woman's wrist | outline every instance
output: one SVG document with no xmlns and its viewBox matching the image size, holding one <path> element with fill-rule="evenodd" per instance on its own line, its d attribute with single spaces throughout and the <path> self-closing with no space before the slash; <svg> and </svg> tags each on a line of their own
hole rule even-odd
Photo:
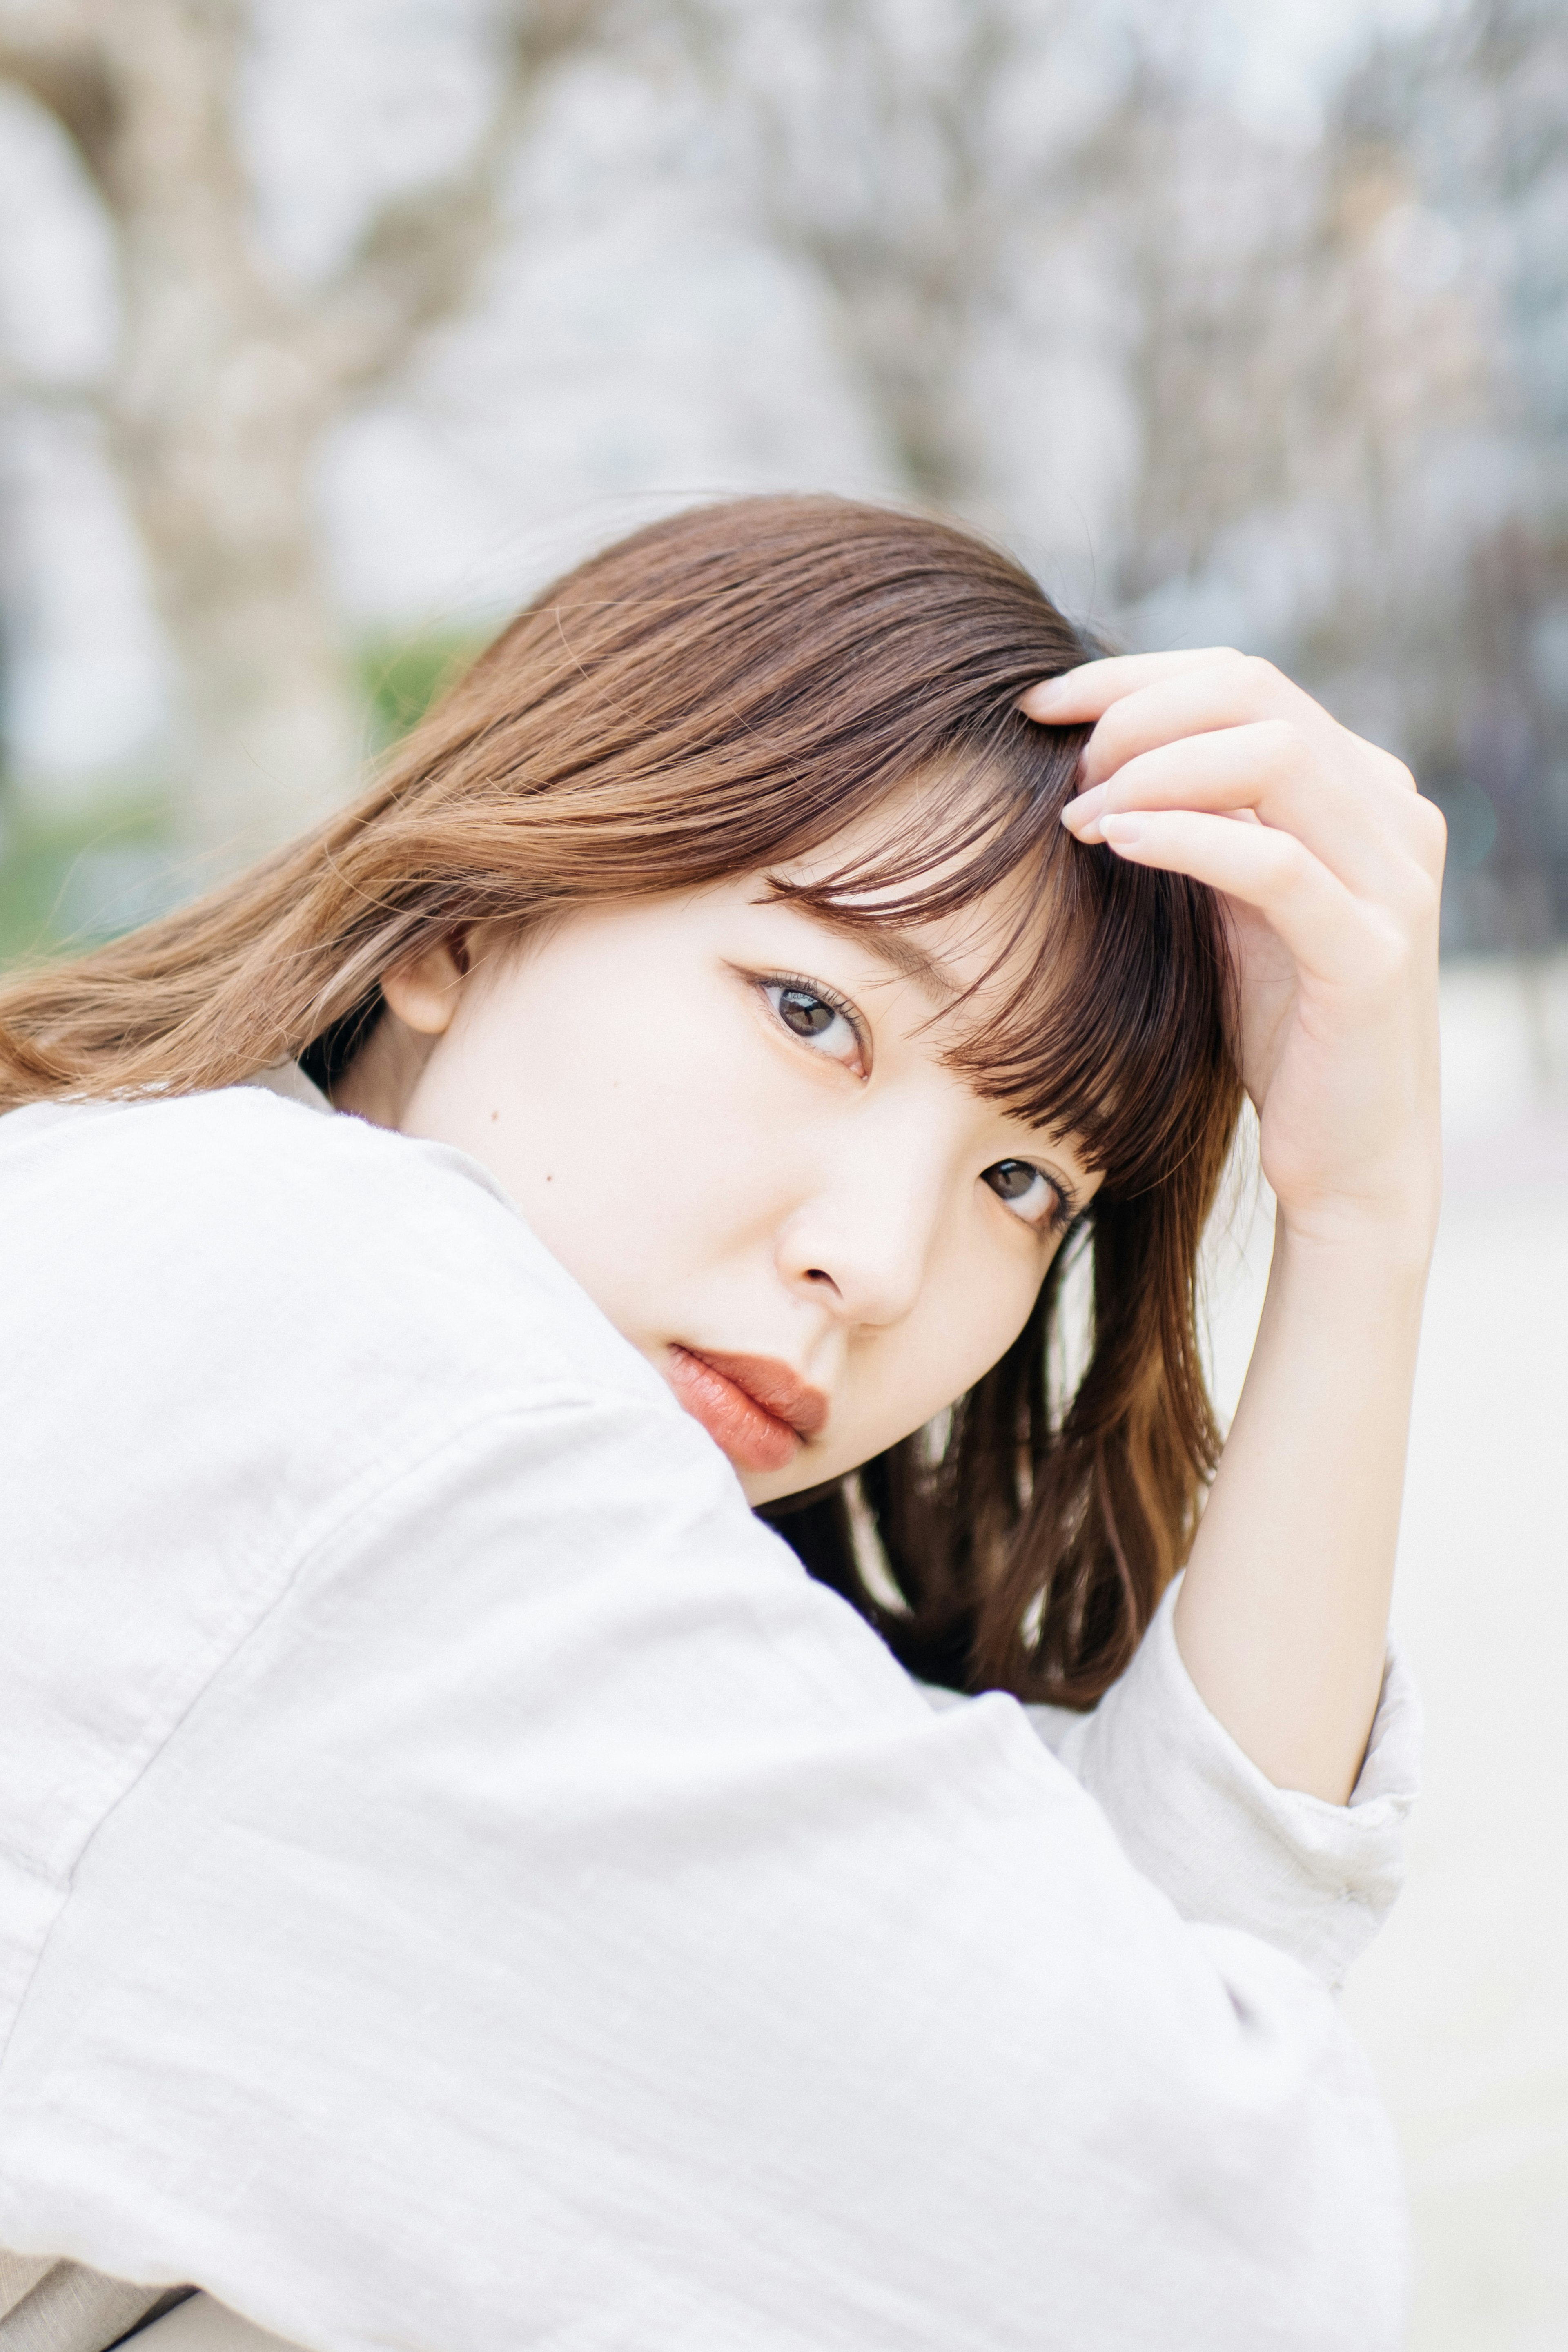
<svg viewBox="0 0 1568 2352">
<path fill-rule="evenodd" d="M 1246 1385 L 1194 1545 L 1177 1612 L 1177 1641 L 1194 1684 L 1214 1714 L 1273 1782 L 1342 1804 L 1353 1786 L 1380 1686 L 1410 1405 L 1431 1242 L 1431 1218 L 1363 1202 L 1318 1204 L 1304 1222 L 1280 1207 L 1265 1309 Z"/>
<path fill-rule="evenodd" d="M 1353 1200 L 1321 1201 L 1298 1207 L 1280 1200 L 1276 1208 L 1275 1248 L 1288 1247 L 1293 1258 L 1320 1266 L 1325 1277 L 1415 1286 L 1417 1292 L 1425 1286 L 1436 1235 L 1440 1201 L 1440 1171 L 1426 1171 L 1383 1197 L 1364 1196 Z"/>
<path fill-rule="evenodd" d="M 1419 1337 L 1436 1224 L 1419 1216 L 1316 1218 L 1298 1223 L 1282 1213 L 1277 1216 L 1268 1289 L 1275 1313 L 1285 1312 L 1300 1345 L 1311 1356 L 1321 1349 L 1372 1350 L 1363 1360 L 1368 1375 L 1386 1381 L 1397 1369 L 1413 1379 L 1415 1349 Z M 1356 1385 L 1348 1365 L 1339 1376 Z M 1373 1358 L 1386 1358 L 1374 1374 Z"/>
</svg>

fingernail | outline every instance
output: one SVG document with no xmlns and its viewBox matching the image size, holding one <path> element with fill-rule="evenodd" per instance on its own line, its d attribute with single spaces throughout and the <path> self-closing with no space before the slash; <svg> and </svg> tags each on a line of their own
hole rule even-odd
<svg viewBox="0 0 1568 2352">
<path fill-rule="evenodd" d="M 1100 820 L 1100 837 L 1113 845 L 1129 845 L 1141 840 L 1146 833 L 1146 821 L 1143 815 L 1135 814 L 1108 814 Z"/>
<path fill-rule="evenodd" d="M 1073 674 L 1069 671 L 1058 677 L 1042 680 L 1028 688 L 1020 698 L 1020 704 L 1026 708 L 1027 714 L 1037 719 L 1042 717 L 1066 698 L 1066 689 Z"/>
<path fill-rule="evenodd" d="M 1102 784 L 1089 788 L 1067 803 L 1062 812 L 1063 822 L 1076 832 L 1100 815 L 1107 799 L 1107 787 Z"/>
</svg>

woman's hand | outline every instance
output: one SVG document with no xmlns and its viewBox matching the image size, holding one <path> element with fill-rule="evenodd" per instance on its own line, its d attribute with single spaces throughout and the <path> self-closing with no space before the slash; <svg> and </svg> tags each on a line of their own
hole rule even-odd
<svg viewBox="0 0 1568 2352">
<path fill-rule="evenodd" d="M 1260 1115 L 1262 1166 L 1291 1232 L 1330 1244 L 1376 1229 L 1385 1248 L 1426 1259 L 1435 1229 L 1439 1189 L 1436 970 L 1438 902 L 1445 839 L 1443 819 L 1396 759 L 1350 733 L 1268 663 L 1222 649 L 1099 660 L 1028 692 L 1021 706 L 1031 718 L 1055 724 L 1092 721 L 1080 792 L 1064 819 L 1081 842 L 1103 842 L 1128 861 L 1182 872 L 1215 888 L 1226 908 L 1237 963 L 1240 1075 Z"/>
<path fill-rule="evenodd" d="M 1045 724 L 1091 724 L 1080 794 L 1064 818 L 1082 843 L 1102 842 L 1125 860 L 1187 874 L 1219 892 L 1231 930 L 1237 971 L 1237 1042 L 1242 1076 L 1260 1116 L 1262 1166 L 1279 1202 L 1270 1281 L 1248 1375 L 1188 1563 L 1176 1611 L 1176 1636 L 1190 1674 L 1214 1715 L 1274 1782 L 1342 1803 L 1359 1771 L 1381 1685 L 1421 1305 L 1440 1194 L 1436 946 L 1445 828 L 1397 760 L 1350 734 L 1267 663 L 1220 651 L 1104 659 L 1028 691 L 1021 708 Z"/>
</svg>

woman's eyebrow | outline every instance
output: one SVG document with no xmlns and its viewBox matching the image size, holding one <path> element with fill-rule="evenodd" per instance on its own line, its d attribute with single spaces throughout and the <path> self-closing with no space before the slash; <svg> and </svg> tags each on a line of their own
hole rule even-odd
<svg viewBox="0 0 1568 2352">
<path fill-rule="evenodd" d="M 812 914 L 827 928 L 847 936 L 942 1003 L 950 1003 L 964 993 L 964 985 L 947 963 L 917 942 L 908 932 L 860 919 L 840 909 L 812 908 Z"/>
</svg>

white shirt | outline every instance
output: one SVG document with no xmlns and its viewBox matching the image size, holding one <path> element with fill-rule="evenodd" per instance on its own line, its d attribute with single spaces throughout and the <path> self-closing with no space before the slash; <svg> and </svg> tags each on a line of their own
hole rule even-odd
<svg viewBox="0 0 1568 2352">
<path fill-rule="evenodd" d="M 1090 1717 L 1025 1709 L 999 1695 L 933 1708 L 866 1625 L 750 1513 L 726 1460 L 468 1159 L 256 1087 L 183 1099 L 30 1108 L 0 1119 L 0 2246 L 160 2287 L 194 2281 L 266 2327 L 324 2352 L 1161 2352 L 1392 2347 L 1398 2336 L 1403 2218 L 1390 2133 L 1328 1990 L 1393 1898 L 1414 1775 L 1415 1702 L 1391 1667 L 1366 1767 L 1347 1809 L 1273 1790 L 1208 1714 L 1182 1668 L 1165 1605 L 1129 1673 Z"/>
</svg>

